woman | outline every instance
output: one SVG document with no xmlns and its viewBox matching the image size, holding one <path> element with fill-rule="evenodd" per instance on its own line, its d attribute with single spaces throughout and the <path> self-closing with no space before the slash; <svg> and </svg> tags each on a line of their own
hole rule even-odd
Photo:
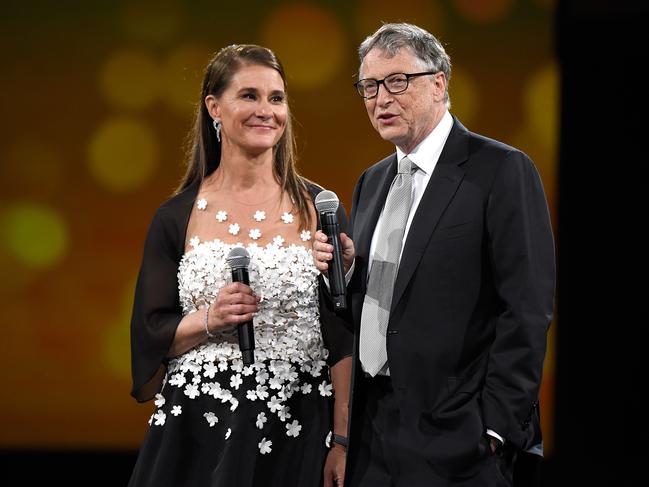
<svg viewBox="0 0 649 487">
<path fill-rule="evenodd" d="M 329 442 L 333 432 L 336 439 L 346 436 L 348 391 L 351 368 L 351 334 L 319 297 L 318 274 L 311 257 L 311 240 L 318 226 L 312 198 L 322 189 L 297 175 L 284 71 L 272 51 L 255 45 L 232 45 L 221 50 L 206 68 L 186 175 L 175 195 L 159 208 L 149 229 L 136 291 L 131 329 L 132 349 L 133 395 L 139 402 L 155 398 L 155 408 L 129 486 L 315 486 L 324 485 L 342 485 L 345 451 L 343 445 Z M 226 258 L 233 248 L 244 246 L 250 255 L 250 286 L 232 281 Z M 254 321 L 255 362 L 245 366 L 238 346 L 237 326 L 250 320 Z"/>
</svg>

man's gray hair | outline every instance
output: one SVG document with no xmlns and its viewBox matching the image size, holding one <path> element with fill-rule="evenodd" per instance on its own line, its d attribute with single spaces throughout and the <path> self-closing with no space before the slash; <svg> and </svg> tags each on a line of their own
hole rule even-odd
<svg viewBox="0 0 649 487">
<path fill-rule="evenodd" d="M 419 59 L 427 70 L 444 73 L 446 80 L 445 102 L 450 108 L 450 102 L 448 92 L 448 86 L 451 76 L 451 61 L 442 44 L 429 32 L 415 25 L 406 23 L 389 23 L 383 25 L 374 33 L 366 38 L 360 45 L 358 51 L 361 65 L 364 59 L 371 50 L 378 49 L 390 57 L 395 56 L 402 49 L 407 48 Z"/>
</svg>

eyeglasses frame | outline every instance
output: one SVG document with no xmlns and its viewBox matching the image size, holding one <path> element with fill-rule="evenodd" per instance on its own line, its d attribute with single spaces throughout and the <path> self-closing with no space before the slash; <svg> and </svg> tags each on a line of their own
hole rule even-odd
<svg viewBox="0 0 649 487">
<path fill-rule="evenodd" d="M 427 75 L 435 75 L 441 73 L 441 71 L 426 71 L 428 72 L 408 73 L 392 73 L 380 80 L 373 78 L 366 78 L 359 80 L 353 84 L 360 96 L 366 100 L 372 99 L 378 96 L 379 90 L 380 85 L 383 85 L 386 91 L 391 94 L 399 94 L 405 92 L 409 86 L 409 82 L 411 78 L 416 77 Z M 396 75 L 402 75 L 406 77 L 406 85 L 404 89 L 395 92 L 390 90 L 385 83 L 385 80 Z M 377 86 L 377 90 L 376 94 L 369 96 L 365 96 L 361 93 L 360 82 L 371 80 L 376 82 Z"/>
</svg>

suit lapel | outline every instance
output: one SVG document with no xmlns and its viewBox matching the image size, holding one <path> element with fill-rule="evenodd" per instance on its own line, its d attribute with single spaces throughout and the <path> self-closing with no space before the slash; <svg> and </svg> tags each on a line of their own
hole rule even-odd
<svg viewBox="0 0 649 487">
<path fill-rule="evenodd" d="M 357 247 L 356 250 L 358 255 L 362 258 L 364 263 L 368 262 L 372 237 L 375 230 L 380 213 L 384 205 L 391 184 L 397 172 L 396 153 L 383 160 L 378 164 L 385 164 L 385 170 L 376 170 L 364 186 L 363 191 L 370 193 L 369 197 L 360 199 L 359 206 L 355 216 L 355 221 L 359 223 L 354 225 L 355 234 L 354 238 Z M 367 279 L 366 271 L 363 277 L 365 283 Z M 357 225 L 360 229 L 356 232 Z M 367 268 L 365 265 L 365 272 Z"/>
<path fill-rule="evenodd" d="M 464 176 L 464 170 L 458 166 L 468 158 L 468 131 L 460 124 L 458 120 L 454 118 L 454 124 L 435 168 L 426 188 L 412 221 L 404 247 L 395 284 L 393 297 L 391 305 L 391 313 L 395 309 L 416 269 L 441 216 L 455 194 Z"/>
<path fill-rule="evenodd" d="M 353 238 L 356 252 L 354 278 L 355 284 L 360 292 L 355 294 L 356 300 L 352 306 L 355 324 L 360 327 L 360 318 L 364 293 L 366 288 L 368 265 L 371 241 L 381 211 L 388 193 L 392 181 L 397 172 L 396 153 L 381 161 L 364 173 L 359 199 L 353 213 Z M 358 346 L 358 333 L 354 341 Z"/>
</svg>

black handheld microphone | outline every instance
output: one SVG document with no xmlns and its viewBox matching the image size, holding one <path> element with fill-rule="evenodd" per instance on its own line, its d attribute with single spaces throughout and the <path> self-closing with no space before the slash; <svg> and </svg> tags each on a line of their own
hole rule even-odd
<svg viewBox="0 0 649 487">
<path fill-rule="evenodd" d="M 249 285 L 249 280 L 248 267 L 250 259 L 248 252 L 243 247 L 235 247 L 229 253 L 226 260 L 232 272 L 232 281 Z M 238 326 L 238 335 L 239 347 L 241 352 L 244 365 L 250 365 L 254 363 L 254 350 L 255 346 L 253 321 L 250 320 Z"/>
<path fill-rule="evenodd" d="M 323 232 L 328 236 L 328 242 L 334 246 L 333 258 L 329 263 L 328 275 L 330 291 L 332 296 L 335 310 L 343 310 L 347 308 L 346 301 L 346 287 L 343 266 L 343 256 L 342 247 L 340 239 L 340 231 L 336 212 L 339 206 L 339 200 L 336 194 L 331 191 L 326 190 L 319 193 L 315 199 L 315 206 L 319 214 Z"/>
</svg>

